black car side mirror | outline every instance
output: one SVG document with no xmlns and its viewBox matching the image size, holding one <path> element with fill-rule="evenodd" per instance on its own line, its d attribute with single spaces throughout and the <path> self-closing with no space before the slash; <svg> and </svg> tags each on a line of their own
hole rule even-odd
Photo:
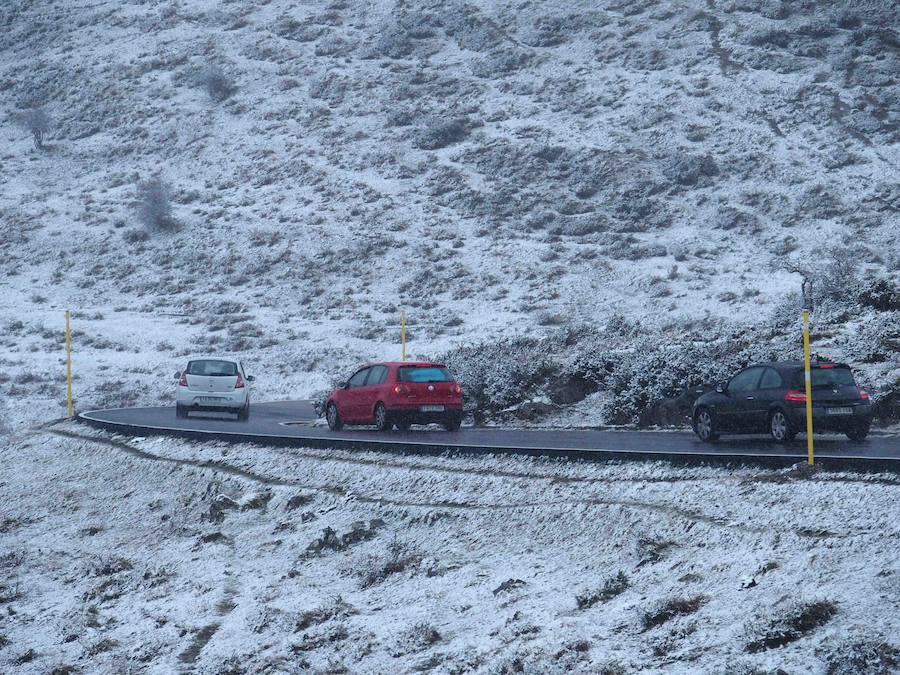
<svg viewBox="0 0 900 675">
<path fill-rule="evenodd" d="M 345 389 L 349 388 L 349 383 L 347 382 L 339 382 L 337 386 L 340 389 Z"/>
<path fill-rule="evenodd" d="M 255 377 L 251 375 L 249 375 L 245 377 L 248 382 L 253 382 L 255 379 Z"/>
<path fill-rule="evenodd" d="M 715 391 L 718 393 L 722 394 L 726 393 L 727 385 L 727 384 L 723 382 L 716 384 Z"/>
<path fill-rule="evenodd" d="M 181 378 L 181 371 L 176 371 L 176 372 L 173 378 L 177 380 Z"/>
</svg>

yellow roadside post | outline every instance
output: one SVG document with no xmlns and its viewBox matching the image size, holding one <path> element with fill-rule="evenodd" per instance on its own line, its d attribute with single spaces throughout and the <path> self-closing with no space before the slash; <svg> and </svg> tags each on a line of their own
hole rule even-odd
<svg viewBox="0 0 900 675">
<path fill-rule="evenodd" d="M 401 360 L 405 362 L 406 360 L 406 324 L 405 311 L 401 310 L 400 314 L 401 324 L 401 345 L 402 349 Z"/>
<path fill-rule="evenodd" d="M 803 295 L 803 334 L 804 370 L 806 409 L 806 425 L 808 460 L 810 466 L 814 464 L 814 445 L 813 430 L 812 397 L 809 333 L 809 316 L 813 301 L 811 280 L 804 278 L 802 287 Z"/>
<path fill-rule="evenodd" d="M 66 368 L 67 390 L 67 405 L 68 417 L 72 417 L 73 413 L 72 377 L 71 356 L 71 338 L 70 313 L 67 309 L 65 312 L 65 327 L 66 333 L 65 337 L 66 351 Z"/>
</svg>

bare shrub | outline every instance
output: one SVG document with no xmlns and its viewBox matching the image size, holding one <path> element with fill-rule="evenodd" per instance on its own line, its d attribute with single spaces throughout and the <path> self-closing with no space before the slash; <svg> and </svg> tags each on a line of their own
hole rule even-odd
<svg viewBox="0 0 900 675">
<path fill-rule="evenodd" d="M 359 570 L 361 588 L 368 588 L 382 582 L 392 575 L 400 573 L 411 567 L 418 565 L 423 559 L 423 555 L 411 550 L 405 543 L 394 540 L 387 548 L 386 555 L 369 557 Z"/>
<path fill-rule="evenodd" d="M 825 600 L 797 606 L 784 615 L 773 620 L 760 636 L 748 642 L 745 648 L 747 652 L 756 653 L 775 648 L 781 647 L 794 642 L 821 626 L 829 622 L 837 614 L 837 607 L 833 602 Z"/>
<path fill-rule="evenodd" d="M 644 631 L 649 630 L 661 625 L 679 616 L 685 616 L 694 613 L 707 602 L 707 597 L 700 595 L 689 598 L 673 598 L 668 600 L 658 607 L 642 614 L 642 624 Z"/>
<path fill-rule="evenodd" d="M 137 188 L 137 209 L 138 219 L 148 231 L 171 231 L 177 229 L 178 224 L 172 216 L 171 197 L 171 187 L 158 175 L 138 183 Z"/>
<path fill-rule="evenodd" d="M 437 118 L 429 119 L 418 131 L 414 140 L 416 147 L 429 150 L 434 150 L 446 147 L 464 140 L 468 136 L 470 126 L 467 119 L 456 119 L 444 120 Z"/>
<path fill-rule="evenodd" d="M 237 88 L 233 77 L 220 66 L 215 64 L 210 64 L 201 70 L 197 75 L 195 80 L 196 84 L 204 89 L 213 101 L 217 102 L 221 102 L 229 98 L 236 92 Z"/>
<path fill-rule="evenodd" d="M 818 296 L 836 302 L 848 301 L 858 296 L 859 290 L 859 258 L 857 252 L 836 250 L 831 253 L 830 258 L 820 272 L 814 292 Z"/>
<path fill-rule="evenodd" d="M 839 645 L 835 651 L 827 659 L 827 675 L 887 675 L 898 672 L 900 668 L 900 649 L 892 645 L 883 642 L 867 641 L 861 641 Z"/>
<path fill-rule="evenodd" d="M 442 637 L 438 630 L 431 624 L 427 622 L 421 622 L 412 626 L 400 636 L 396 653 L 397 656 L 413 652 L 419 652 L 441 641 Z"/>
<path fill-rule="evenodd" d="M 39 149 L 43 149 L 43 140 L 44 134 L 48 132 L 51 126 L 51 119 L 47 112 L 41 107 L 34 107 L 19 112 L 15 117 L 16 122 L 19 126 L 28 131 L 33 135 L 35 148 Z"/>
<path fill-rule="evenodd" d="M 871 307 L 876 310 L 881 312 L 894 311 L 900 311 L 900 284 L 887 279 L 883 278 L 878 280 L 860 294 L 859 301 L 863 306 Z"/>
<path fill-rule="evenodd" d="M 124 230 L 121 237 L 129 244 L 138 244 L 149 240 L 149 234 L 145 229 L 135 228 Z"/>
<path fill-rule="evenodd" d="M 582 610 L 587 609 L 599 603 L 608 601 L 622 593 L 630 587 L 630 581 L 623 571 L 619 571 L 617 575 L 606 580 L 600 589 L 589 591 L 576 596 L 577 609 Z"/>
<path fill-rule="evenodd" d="M 345 618 L 357 613 L 357 610 L 338 596 L 333 602 L 316 609 L 303 612 L 299 617 L 294 628 L 295 632 L 299 632 L 334 619 Z"/>
</svg>

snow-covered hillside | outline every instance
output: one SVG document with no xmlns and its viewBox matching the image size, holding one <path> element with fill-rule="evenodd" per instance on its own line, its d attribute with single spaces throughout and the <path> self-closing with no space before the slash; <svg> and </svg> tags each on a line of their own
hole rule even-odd
<svg viewBox="0 0 900 675">
<path fill-rule="evenodd" d="M 84 2 L 15 0 L 0 7 L 0 86 L 3 90 L 0 223 L 6 391 L 14 406 L 30 397 L 59 410 L 59 307 L 75 311 L 80 401 L 86 404 L 160 399 L 185 353 L 238 351 L 263 372 L 262 395 L 308 395 L 358 360 L 397 355 L 398 309 L 409 312 L 413 353 L 436 355 L 458 344 L 510 336 L 555 337 L 563 326 L 618 326 L 622 318 L 664 345 L 691 335 L 720 336 L 795 310 L 801 270 L 813 274 L 836 309 L 816 316 L 836 351 L 869 369 L 856 346 L 859 325 L 877 324 L 871 340 L 886 340 L 898 314 L 859 306 L 857 296 L 877 278 L 898 278 L 900 59 L 895 3 L 731 1 L 507 2 Z M 171 190 L 171 227 L 149 227 L 139 220 L 138 185 L 156 176 Z M 40 151 L 18 120 L 33 106 L 46 109 L 51 121 Z M 878 366 L 875 379 L 886 388 L 897 378 L 896 369 Z"/>
</svg>

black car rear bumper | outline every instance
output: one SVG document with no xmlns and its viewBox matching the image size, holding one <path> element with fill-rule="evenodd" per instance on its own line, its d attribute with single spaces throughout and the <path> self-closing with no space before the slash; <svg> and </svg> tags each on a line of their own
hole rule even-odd
<svg viewBox="0 0 900 675">
<path fill-rule="evenodd" d="M 849 405 L 845 404 L 821 405 L 813 404 L 813 427 L 815 431 L 824 431 L 845 432 L 854 428 L 870 424 L 872 417 L 872 405 Z M 790 419 L 796 430 L 803 432 L 806 428 L 806 409 L 804 405 L 789 409 Z M 848 414 L 830 414 L 827 410 L 836 408 L 850 408 L 852 412 Z"/>
</svg>

